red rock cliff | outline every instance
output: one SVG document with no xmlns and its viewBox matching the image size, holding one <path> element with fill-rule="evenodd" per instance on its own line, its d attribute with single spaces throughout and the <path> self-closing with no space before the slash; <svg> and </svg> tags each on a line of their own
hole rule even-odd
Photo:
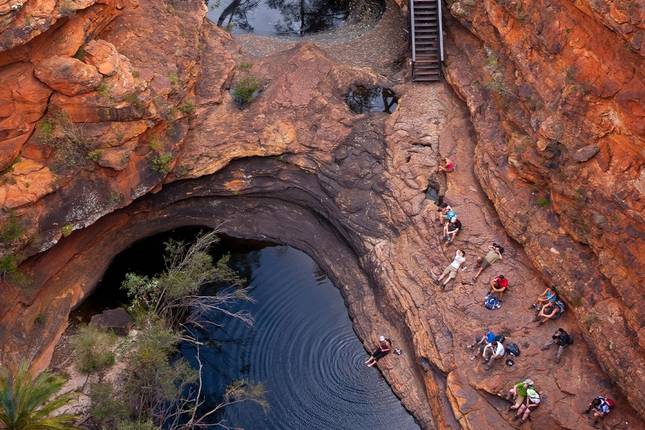
<svg viewBox="0 0 645 430">
<path fill-rule="evenodd" d="M 559 291 L 573 310 L 600 363 L 631 396 L 635 408 L 645 414 L 645 398 L 638 387 L 645 386 L 645 315 L 641 309 L 645 271 L 645 200 L 645 77 L 645 9 L 642 2 L 584 1 L 459 0 L 446 2 L 453 19 L 448 23 L 447 79 L 467 104 L 477 134 L 476 171 L 480 183 L 494 205 L 507 231 L 521 244 L 542 276 Z"/>
</svg>

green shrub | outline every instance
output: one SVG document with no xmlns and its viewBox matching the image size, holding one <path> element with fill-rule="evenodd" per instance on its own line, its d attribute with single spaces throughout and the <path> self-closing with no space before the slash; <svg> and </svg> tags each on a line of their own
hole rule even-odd
<svg viewBox="0 0 645 430">
<path fill-rule="evenodd" d="M 106 82 L 102 81 L 98 86 L 95 91 L 96 91 L 98 95 L 104 98 L 108 98 L 110 95 L 110 89 Z"/>
<path fill-rule="evenodd" d="M 90 145 L 84 134 L 84 129 L 72 121 L 64 111 L 58 111 L 51 117 L 54 123 L 54 127 L 60 131 L 57 136 L 52 136 L 52 138 L 44 141 L 55 149 L 54 158 L 54 170 L 58 172 L 64 170 L 83 164 L 87 161 L 87 153 Z"/>
<path fill-rule="evenodd" d="M 179 77 L 177 73 L 178 72 L 174 72 L 170 73 L 169 77 L 168 77 L 171 84 L 171 86 L 175 87 L 178 86 L 179 82 Z"/>
<path fill-rule="evenodd" d="M 125 101 L 136 109 L 138 110 L 142 110 L 146 107 L 144 103 L 139 97 L 136 93 L 129 93 L 131 94 L 127 94 L 124 98 L 124 102 Z"/>
<path fill-rule="evenodd" d="M 91 161 L 95 162 L 99 161 L 102 155 L 102 151 L 98 149 L 97 149 L 89 152 L 88 152 L 87 156 Z"/>
<path fill-rule="evenodd" d="M 259 88 L 260 84 L 257 78 L 253 76 L 248 76 L 239 80 L 235 85 L 233 89 L 233 96 L 237 104 L 241 106 L 248 104 L 252 100 L 255 93 Z"/>
<path fill-rule="evenodd" d="M 35 317 L 34 322 L 37 325 L 42 326 L 46 323 L 47 319 L 46 315 L 42 313 L 40 313 Z"/>
<path fill-rule="evenodd" d="M 188 115 L 193 113 L 194 112 L 196 108 L 194 104 L 190 101 L 186 101 L 179 105 L 178 107 L 179 111 L 183 113 Z"/>
<path fill-rule="evenodd" d="M 116 335 L 93 326 L 89 325 L 85 326 L 81 326 L 76 334 L 72 337 L 71 342 L 74 349 L 77 369 L 82 373 L 86 374 L 90 374 L 101 371 L 113 365 L 115 361 L 115 356 L 113 351 L 116 341 Z"/>
<path fill-rule="evenodd" d="M 64 237 L 68 237 L 73 232 L 74 228 L 75 227 L 71 224 L 70 223 L 66 224 L 62 227 L 61 232 Z"/>
<path fill-rule="evenodd" d="M 90 416 L 100 424 L 102 428 L 112 428 L 113 426 L 109 424 L 118 422 L 128 417 L 128 409 L 126 405 L 115 391 L 113 384 L 105 383 L 95 383 L 90 386 L 90 394 L 89 396 L 91 401 Z"/>
<path fill-rule="evenodd" d="M 24 231 L 24 229 L 14 211 L 10 211 L 8 220 L 4 223 L 0 229 L 0 240 L 6 245 L 12 243 L 22 235 Z"/>
<path fill-rule="evenodd" d="M 544 208 L 549 206 L 551 202 L 550 201 L 549 199 L 545 197 L 541 197 L 536 200 L 536 204 L 540 207 Z"/>
<path fill-rule="evenodd" d="M 171 164 L 173 160 L 173 157 L 171 153 L 157 153 L 152 156 L 151 160 L 152 170 L 160 174 L 164 175 L 169 173 L 171 169 Z"/>
<path fill-rule="evenodd" d="M 150 421 L 140 422 L 122 421 L 117 425 L 117 430 L 158 430 L 159 428 Z"/>
<path fill-rule="evenodd" d="M 47 118 L 43 120 L 38 124 L 38 136 L 39 140 L 46 142 L 50 141 L 52 139 L 55 128 L 55 122 L 51 118 Z"/>
<path fill-rule="evenodd" d="M 84 46 L 81 46 L 74 55 L 74 58 L 79 59 L 77 60 L 83 61 L 85 57 L 85 53 Z"/>
<path fill-rule="evenodd" d="M 17 273 L 18 265 L 17 260 L 15 256 L 11 254 L 9 254 L 0 258 L 0 278 L 4 278 L 13 274 Z"/>
<path fill-rule="evenodd" d="M 239 69 L 243 71 L 248 71 L 252 68 L 253 64 L 246 62 L 244 62 L 239 65 Z"/>
</svg>

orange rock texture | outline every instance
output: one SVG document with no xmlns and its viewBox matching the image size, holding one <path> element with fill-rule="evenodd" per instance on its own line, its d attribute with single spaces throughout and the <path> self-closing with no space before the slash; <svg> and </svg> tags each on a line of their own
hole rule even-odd
<svg viewBox="0 0 645 430">
<path fill-rule="evenodd" d="M 448 22 L 448 51 L 446 71 L 448 80 L 468 106 L 478 139 L 475 170 L 482 186 L 495 207 L 508 233 L 523 246 L 532 262 L 549 284 L 554 286 L 574 310 L 584 334 L 600 362 L 626 392 L 637 393 L 645 383 L 645 315 L 640 309 L 645 278 L 645 200 L 645 66 L 645 10 L 641 2 L 585 1 L 482 1 L 447 1 L 450 13 L 457 21 Z M 632 404 L 645 414 L 645 396 L 633 395 Z"/>
<path fill-rule="evenodd" d="M 449 1 L 446 77 L 468 109 L 442 83 L 428 86 L 401 84 L 393 88 L 402 96 L 394 115 L 353 115 L 343 100 L 350 85 L 383 83 L 382 77 L 367 69 L 336 64 L 318 47 L 306 43 L 241 68 L 239 50 L 230 35 L 206 21 L 203 1 L 157 0 L 0 0 L 0 231 L 2 238 L 0 299 L 0 363 L 27 355 L 38 369 L 46 368 L 72 308 L 89 295 L 113 256 L 139 238 L 182 225 L 210 225 L 236 236 L 284 242 L 309 252 L 342 290 L 357 333 L 370 346 L 372 336 L 386 332 L 396 339 L 405 354 L 383 360 L 379 368 L 423 428 L 516 428 L 496 393 L 530 375 L 546 398 L 527 427 L 592 429 L 580 412 L 599 390 L 620 401 L 608 424 L 615 429 L 643 428 L 643 313 L 638 310 L 643 294 L 643 123 L 642 10 L 620 1 Z M 442 243 L 434 204 L 425 197 L 426 188 L 439 182 L 467 227 L 454 244 L 467 252 L 468 266 L 495 239 L 508 249 L 499 269 L 511 275 L 512 290 L 501 311 L 490 312 L 480 305 L 486 286 L 470 282 L 471 272 L 459 273 L 455 286 L 443 291 L 431 276 L 450 262 L 455 248 Z M 533 324 L 526 308 L 545 287 L 543 280 L 556 287 L 571 309 L 558 323 L 576 335 L 575 351 L 567 351 L 560 367 L 538 348 L 555 328 Z M 481 369 L 465 346 L 486 325 L 505 332 L 524 349 L 514 368 Z M 260 82 L 261 95 L 243 110 L 234 103 L 229 88 L 250 73 Z M 448 180 L 436 172 L 439 158 L 449 153 L 459 168 Z M 624 399 L 612 381 L 630 395 Z M 22 261 L 19 273 L 9 269 Z"/>
</svg>

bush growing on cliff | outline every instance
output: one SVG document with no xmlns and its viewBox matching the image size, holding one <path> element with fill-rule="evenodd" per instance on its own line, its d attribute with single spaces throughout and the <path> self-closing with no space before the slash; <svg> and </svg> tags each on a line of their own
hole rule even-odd
<svg viewBox="0 0 645 430">
<path fill-rule="evenodd" d="M 85 326 L 81 326 L 76 334 L 72 337 L 71 342 L 74 349 L 77 369 L 82 373 L 89 374 L 102 371 L 111 366 L 115 363 L 115 356 L 113 351 L 116 341 L 116 337 L 113 333 L 105 331 L 90 325 Z"/>
<path fill-rule="evenodd" d="M 23 233 L 24 229 L 19 219 L 16 215 L 14 211 L 10 210 L 8 219 L 2 224 L 2 226 L 0 229 L 0 240 L 6 245 L 10 244 L 20 237 Z"/>
<path fill-rule="evenodd" d="M 241 79 L 234 85 L 232 94 L 235 101 L 239 106 L 243 106 L 249 103 L 253 98 L 256 92 L 259 88 L 260 84 L 258 80 L 255 76 L 250 75 Z"/>
<path fill-rule="evenodd" d="M 70 414 L 64 414 L 52 415 L 55 411 L 69 403 L 73 397 L 73 393 L 57 394 L 66 382 L 62 377 L 45 372 L 32 379 L 27 363 L 23 363 L 15 372 L 5 368 L 0 368 L 0 425 L 7 430 L 76 430 L 74 423 L 77 417 Z"/>
<path fill-rule="evenodd" d="M 194 370 L 184 358 L 177 358 L 179 342 L 191 342 L 199 350 L 200 344 L 191 335 L 191 327 L 203 327 L 211 323 L 206 316 L 217 312 L 252 323 L 251 315 L 229 309 L 232 304 L 242 300 L 249 300 L 243 279 L 228 266 L 228 256 L 215 263 L 208 250 L 219 240 L 215 231 L 199 236 L 191 246 L 175 241 L 166 242 L 164 255 L 165 271 L 153 277 L 128 273 L 122 285 L 131 300 L 130 310 L 135 316 L 138 332 L 132 345 L 125 355 L 125 365 L 117 390 L 99 385 L 92 388 L 92 411 L 104 429 L 148 429 L 161 427 L 174 430 L 205 427 L 204 394 L 198 388 L 201 384 L 201 365 Z M 230 404 L 245 401 L 253 401 L 265 407 L 262 386 L 236 380 L 226 391 L 220 404 L 215 407 L 210 415 Z M 203 287 L 214 283 L 221 286 L 214 295 L 201 295 Z"/>
</svg>

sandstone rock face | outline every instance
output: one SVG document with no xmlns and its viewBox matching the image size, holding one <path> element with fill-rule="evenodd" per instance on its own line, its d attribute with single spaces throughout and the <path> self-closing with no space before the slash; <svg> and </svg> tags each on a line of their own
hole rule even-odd
<svg viewBox="0 0 645 430">
<path fill-rule="evenodd" d="M 79 11 L 62 21 L 52 12 L 40 32 L 0 35 L 10 49 L 0 52 L 0 72 L 18 80 L 15 87 L 0 86 L 0 142 L 7 142 L 0 179 L 0 202 L 7 212 L 0 214 L 1 227 L 17 216 L 24 231 L 10 243 L 2 243 L 1 255 L 16 257 L 27 282 L 0 282 L 0 363 L 28 355 L 37 370 L 46 367 L 72 308 L 89 295 L 113 256 L 137 239 L 182 225 L 211 225 L 235 236 L 286 243 L 308 252 L 341 288 L 358 334 L 368 347 L 378 333 L 389 333 L 404 350 L 403 356 L 384 359 L 379 368 L 423 428 L 456 429 L 517 428 L 495 394 L 530 375 L 546 398 L 528 427 L 593 429 L 581 411 L 598 392 L 611 394 L 620 404 L 606 424 L 615 429 L 642 428 L 642 313 L 638 312 L 642 274 L 642 193 L 645 186 L 642 158 L 642 80 L 638 50 L 640 23 L 620 16 L 628 7 L 606 3 L 614 12 L 599 18 L 600 2 L 539 2 L 451 1 L 450 10 L 462 23 L 449 22 L 447 76 L 468 109 L 442 84 L 423 86 L 401 84 L 393 87 L 400 96 L 398 110 L 392 115 L 354 115 L 344 102 L 350 84 L 386 84 L 376 73 L 335 63 L 318 47 L 306 43 L 239 69 L 239 51 L 230 35 L 204 20 L 204 2 L 106 1 L 76 1 Z M 549 353 L 538 349 L 556 328 L 552 325 L 536 326 L 526 308 L 545 287 L 543 280 L 555 285 L 571 309 L 557 323 L 576 336 L 576 344 L 556 366 Z M 77 60 L 100 75 L 102 84 L 87 93 L 71 93 L 41 84 L 32 72 L 56 55 Z M 505 333 L 523 349 L 514 366 L 483 369 L 465 346 L 487 326 Z M 427 186 L 435 184 L 460 215 L 465 228 L 451 247 L 442 242 L 435 204 L 425 197 Z M 494 270 L 507 274 L 512 286 L 501 310 L 491 312 L 480 305 Z M 504 260 L 472 284 L 473 262 L 493 240 L 507 248 Z M 466 251 L 468 268 L 446 290 L 432 280 L 451 260 L 456 247 Z M 250 74 L 262 84 L 258 98 L 242 109 L 233 103 L 229 87 Z M 457 171 L 447 178 L 436 171 L 439 159 L 447 155 L 457 163 Z M 632 393 L 627 401 L 611 384 L 613 380 Z M 20 10 L 6 22 L 13 29 L 23 18 Z M 48 315 L 46 326 L 34 323 L 42 312 Z M 44 7 L 46 2 L 34 0 L 31 7 Z"/>
<path fill-rule="evenodd" d="M 97 88 L 101 81 L 102 77 L 96 67 L 86 64 L 79 60 L 74 58 L 61 56 L 53 56 L 35 65 L 34 73 L 37 78 L 51 88 L 67 96 L 74 96 L 80 94 L 89 92 Z"/>
<path fill-rule="evenodd" d="M 598 359 L 626 392 L 637 392 L 644 383 L 645 316 L 639 309 L 645 277 L 645 230 L 642 182 L 645 159 L 645 123 L 644 118 L 645 84 L 643 62 L 643 9 L 639 2 L 583 1 L 451 2 L 449 11 L 460 23 L 449 23 L 447 74 L 450 83 L 467 103 L 478 138 L 475 170 L 485 191 L 494 204 L 508 232 L 523 245 L 535 266 L 572 307 Z M 640 412 L 645 414 L 645 396 L 631 399 Z"/>
</svg>

